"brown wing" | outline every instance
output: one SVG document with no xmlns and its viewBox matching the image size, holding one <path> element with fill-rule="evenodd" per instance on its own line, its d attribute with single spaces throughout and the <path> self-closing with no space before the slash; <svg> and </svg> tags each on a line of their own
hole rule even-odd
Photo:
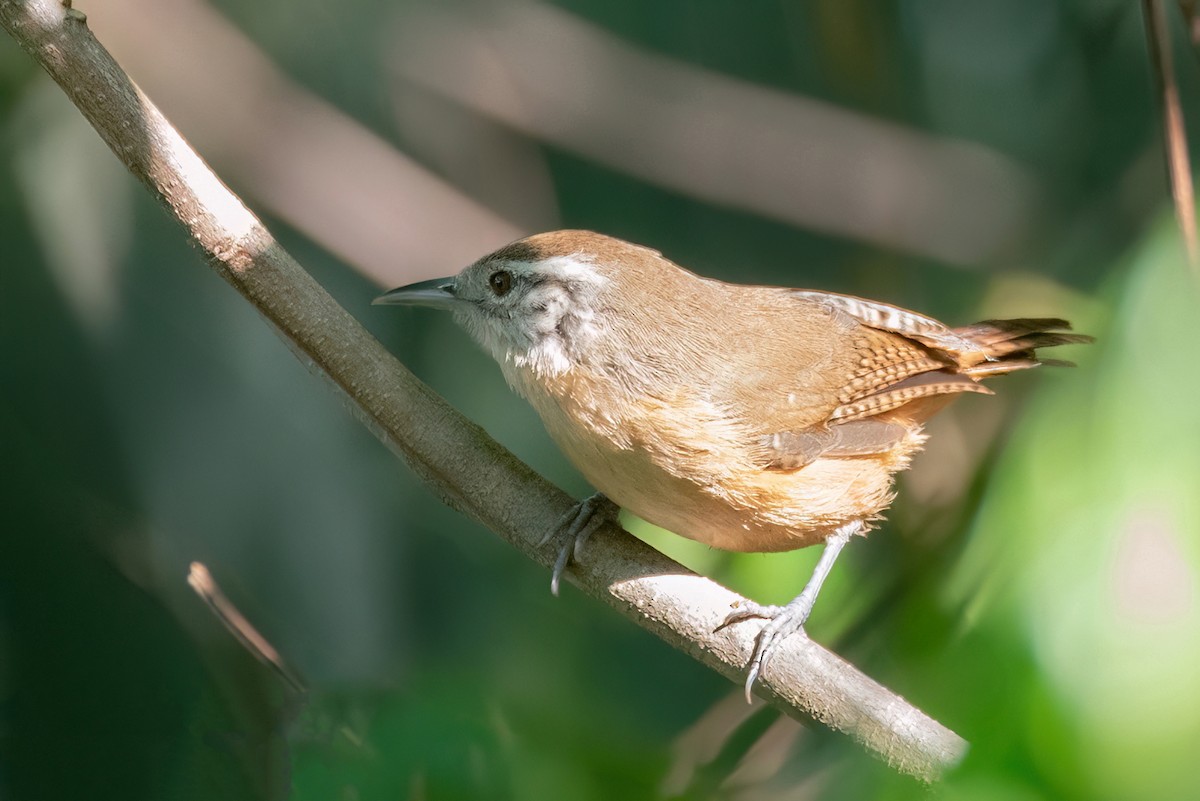
<svg viewBox="0 0 1200 801">
<path fill-rule="evenodd" d="M 834 403 L 821 423 L 763 437 L 770 469 L 796 469 L 822 456 L 846 457 L 885 453 L 899 445 L 909 430 L 942 407 L 945 397 L 965 392 L 993 394 L 979 379 L 1040 365 L 1035 348 L 1092 341 L 1090 337 L 1056 331 L 1069 328 L 1067 321 L 1056 319 L 990 320 L 954 330 L 931 318 L 901 308 L 848 296 L 799 290 L 793 295 L 829 310 L 835 318 L 851 317 L 854 324 L 845 329 L 850 348 L 835 355 L 821 376 Z"/>
<path fill-rule="evenodd" d="M 933 350 L 951 356 L 956 363 L 985 361 L 988 355 L 980 343 L 932 318 L 900 307 L 847 295 L 807 290 L 794 290 L 795 295 L 846 314 L 871 329 L 897 334 L 913 342 L 922 344 Z"/>
</svg>

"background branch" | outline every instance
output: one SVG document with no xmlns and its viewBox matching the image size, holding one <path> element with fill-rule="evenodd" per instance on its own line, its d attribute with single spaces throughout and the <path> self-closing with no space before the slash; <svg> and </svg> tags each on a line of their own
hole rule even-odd
<svg viewBox="0 0 1200 801">
<path fill-rule="evenodd" d="M 108 0 L 88 24 L 125 69 L 156 102 L 221 175 L 232 176 L 242 194 L 259 209 L 297 229 L 376 283 L 397 285 L 428 276 L 398 272 L 398 264 L 421 265 L 431 273 L 448 274 L 462 264 L 526 233 L 555 225 L 518 225 L 501 206 L 496 212 L 415 162 L 354 118 L 296 82 L 258 49 L 257 45 L 205 0 Z M 407 242 L 404 261 L 396 259 L 396 241 Z M 211 114 L 212 98 L 220 98 L 221 114 Z"/>
<path fill-rule="evenodd" d="M 715 205 L 741 209 L 803 229 L 824 231 L 958 265 L 984 267 L 1002 262 L 1036 237 L 1042 189 L 1037 178 L 1015 161 L 977 143 L 940 137 L 811 98 L 772 89 L 632 46 L 595 24 L 547 3 L 490 4 L 485 11 L 446 4 L 407 6 L 392 38 L 397 42 L 391 64 L 395 75 L 498 123 L 640 179 Z"/>
<path fill-rule="evenodd" d="M 1149 57 L 1162 114 L 1162 130 L 1164 154 L 1175 214 L 1183 239 L 1189 262 L 1194 272 L 1200 275 L 1200 234 L 1197 230 L 1196 206 L 1188 150 L 1188 140 L 1170 46 L 1170 36 L 1162 0 L 1142 0 Z M 1185 14 L 1190 15 L 1190 9 L 1184 8 Z"/>
<path fill-rule="evenodd" d="M 1182 15 L 1187 38 L 1192 47 L 1194 54 L 1200 57 L 1200 0 L 1177 0 Z"/>
<path fill-rule="evenodd" d="M 58 83 L 118 157 L 184 226 L 213 268 L 266 317 L 306 364 L 329 380 L 349 398 L 351 410 L 392 450 L 403 457 L 446 503 L 480 522 L 546 567 L 553 561 L 553 546 L 537 547 L 541 536 L 573 502 L 570 498 L 533 472 L 415 378 L 326 293 L 272 238 L 257 218 L 219 180 L 87 30 L 85 16 L 53 0 L 0 0 L 0 22 Z M 758 693 L 792 716 L 813 718 L 849 734 L 901 771 L 930 780 L 962 757 L 966 742 L 833 654 L 803 637 L 792 637 L 770 665 L 757 686 Z M 740 596 L 682 567 L 616 528 L 601 532 L 590 542 L 586 561 L 568 573 L 571 581 L 721 674 L 739 680 L 758 625 L 739 625 L 715 634 L 713 630 Z"/>
</svg>

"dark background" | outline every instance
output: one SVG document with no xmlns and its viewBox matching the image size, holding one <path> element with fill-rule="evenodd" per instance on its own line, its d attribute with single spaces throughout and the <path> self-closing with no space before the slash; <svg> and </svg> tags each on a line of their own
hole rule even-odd
<svg viewBox="0 0 1200 801">
<path fill-rule="evenodd" d="M 380 288 L 449 273 L 523 232 L 586 227 L 650 245 L 705 276 L 844 291 L 911 307 L 958 325 L 1001 315 L 1065 315 L 1100 341 L 1062 354 L 1081 366 L 997 380 L 997 398 L 965 397 L 938 420 L 884 527 L 841 557 L 810 622 L 810 634 L 972 741 L 971 755 L 931 795 L 974 799 L 1185 799 L 1200 795 L 1200 423 L 1196 276 L 1187 269 L 1169 207 L 1140 6 L 1115 0 L 727 2 L 600 0 L 536 3 L 115 1 L 80 5 L 101 40 L 318 280 L 416 372 L 522 458 L 577 496 L 588 491 L 484 354 L 435 312 L 370 308 Z M 0 40 L 0 489 L 0 792 L 6 798 L 300 798 L 916 798 L 930 795 L 839 736 L 742 704 L 739 689 L 569 587 L 552 599 L 546 574 L 486 531 L 440 506 L 203 262 L 33 62 L 5 37 Z M 793 597 L 818 553 L 734 556 L 709 550 L 628 519 L 629 529 L 694 568 L 765 603 Z M 185 585 L 190 561 L 201 560 L 311 687 L 301 699 L 237 646 Z M 1200 122 L 1200 66 L 1169 3 L 1178 76 L 1195 152 Z"/>
</svg>

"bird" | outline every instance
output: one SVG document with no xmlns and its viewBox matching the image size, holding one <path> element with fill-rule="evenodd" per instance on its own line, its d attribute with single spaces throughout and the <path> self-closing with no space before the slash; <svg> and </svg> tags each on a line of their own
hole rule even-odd
<svg viewBox="0 0 1200 801">
<path fill-rule="evenodd" d="M 825 291 L 729 283 L 698 275 L 670 261 L 657 250 L 591 231 L 561 230 L 524 237 L 479 259 L 454 276 L 411 284 L 383 294 L 374 303 L 444 308 L 496 360 L 509 386 L 533 406 L 555 443 L 598 492 L 573 507 L 546 537 L 561 540 L 550 586 L 556 595 L 561 577 L 593 531 L 625 509 L 651 524 L 712 547 L 737 552 L 782 552 L 824 543 L 819 562 L 799 595 L 783 607 L 741 603 L 717 628 L 763 619 L 746 671 L 746 697 L 780 642 L 803 629 L 822 584 L 848 540 L 873 530 L 894 498 L 894 477 L 926 443 L 925 422 L 960 393 L 993 394 L 983 380 L 1045 364 L 1071 363 L 1038 358 L 1038 348 L 1093 341 L 1057 317 L 987 320 L 955 329 L 925 315 L 886 303 Z"/>
</svg>

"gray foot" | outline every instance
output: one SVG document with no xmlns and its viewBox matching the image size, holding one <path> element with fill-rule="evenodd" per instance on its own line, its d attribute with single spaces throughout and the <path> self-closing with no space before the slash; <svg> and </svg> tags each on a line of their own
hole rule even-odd
<svg viewBox="0 0 1200 801">
<path fill-rule="evenodd" d="M 553 595 L 558 596 L 561 577 L 570 561 L 579 561 L 585 542 L 592 533 L 606 522 L 617 523 L 619 507 L 601 493 L 597 493 L 580 502 L 566 512 L 538 544 L 543 545 L 556 538 L 561 544 L 552 572 L 551 589 Z"/>
<path fill-rule="evenodd" d="M 759 618 L 767 620 L 756 637 L 754 649 L 748 664 L 748 671 L 745 687 L 746 700 L 750 704 L 753 685 L 780 643 L 789 636 L 803 631 L 803 627 L 811 612 L 820 589 L 834 562 L 851 535 L 863 529 L 862 522 L 855 522 L 841 527 L 827 538 L 825 548 L 811 577 L 800 594 L 785 606 L 765 606 L 750 602 L 742 604 L 728 615 L 716 630 L 750 619 Z"/>
<path fill-rule="evenodd" d="M 747 704 L 752 701 L 752 687 L 780 642 L 792 635 L 803 632 L 803 626 L 811 612 L 813 599 L 805 598 L 803 594 L 784 606 L 766 606 L 751 602 L 742 604 L 727 616 L 718 629 L 750 619 L 759 618 L 766 620 L 755 641 L 755 647 L 747 666 L 748 670 L 744 687 Z"/>
</svg>

